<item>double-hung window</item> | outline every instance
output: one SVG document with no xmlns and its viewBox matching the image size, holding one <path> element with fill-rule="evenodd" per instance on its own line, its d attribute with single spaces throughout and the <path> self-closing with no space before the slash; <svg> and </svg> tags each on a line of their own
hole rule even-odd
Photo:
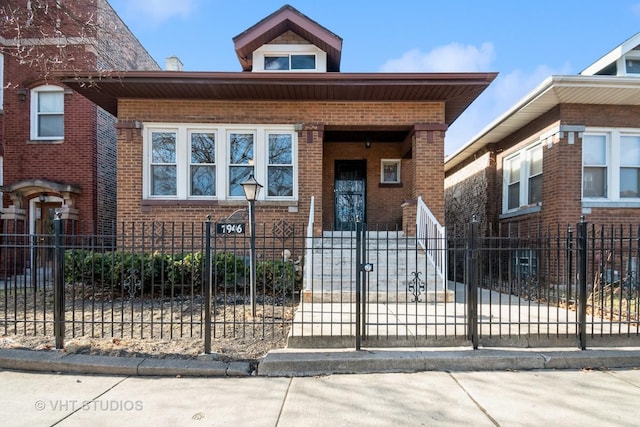
<svg viewBox="0 0 640 427">
<path fill-rule="evenodd" d="M 259 195 L 262 200 L 294 200 L 297 196 L 297 140 L 293 125 L 261 125 L 243 126 L 239 125 L 181 124 L 170 125 L 146 123 L 144 127 L 145 172 L 143 186 L 145 199 L 219 199 L 244 199 L 243 183 L 251 174 L 267 189 Z"/>
<path fill-rule="evenodd" d="M 638 201 L 640 197 L 640 131 L 634 130 L 612 129 L 589 129 L 583 134 L 582 143 L 582 194 L 583 200 L 594 202 L 617 202 Z"/>
<path fill-rule="evenodd" d="M 622 154 L 620 162 L 620 190 L 619 192 L 620 198 L 640 198 L 640 135 L 622 135 L 620 138 L 620 150 Z"/>
<path fill-rule="evenodd" d="M 269 196 L 291 197 L 293 194 L 293 135 L 290 133 L 267 133 L 268 148 L 267 183 L 267 191 Z"/>
<path fill-rule="evenodd" d="M 503 165 L 504 190 L 503 211 L 512 211 L 520 208 L 537 204 L 542 201 L 542 145 L 538 143 L 515 153 L 504 160 Z"/>
<path fill-rule="evenodd" d="M 50 85 L 44 85 L 32 89 L 31 94 L 31 140 L 61 140 L 64 136 L 64 91 L 62 87 Z"/>
<path fill-rule="evenodd" d="M 229 132 L 229 150 L 230 154 L 229 159 L 229 196 L 234 197 L 244 197 L 244 192 L 241 184 L 251 175 L 255 175 L 254 166 L 254 149 L 255 133 L 243 131 L 238 132 Z"/>
<path fill-rule="evenodd" d="M 602 198 L 607 197 L 607 180 L 608 170 L 607 165 L 608 161 L 607 156 L 607 134 L 584 134 L 582 142 L 583 160 L 583 196 L 587 198 Z"/>
<path fill-rule="evenodd" d="M 150 193 L 154 196 L 177 196 L 177 133 L 170 131 L 156 131 L 151 133 L 151 158 L 150 165 L 151 189 Z"/>
<path fill-rule="evenodd" d="M 216 142 L 216 132 L 197 132 L 193 131 L 189 133 L 190 151 L 190 163 L 189 167 L 190 185 L 190 196 L 216 196 L 216 152 L 215 148 Z"/>
</svg>

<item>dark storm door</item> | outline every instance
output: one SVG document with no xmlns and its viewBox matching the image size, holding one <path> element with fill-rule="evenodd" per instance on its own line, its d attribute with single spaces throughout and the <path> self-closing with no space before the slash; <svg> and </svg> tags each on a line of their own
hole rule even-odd
<svg viewBox="0 0 640 427">
<path fill-rule="evenodd" d="M 366 160 L 338 160 L 335 164 L 335 180 L 334 184 L 335 200 L 335 230 L 354 230 L 356 221 L 366 222 L 365 216 Z"/>
<path fill-rule="evenodd" d="M 55 213 L 61 206 L 61 202 L 47 202 L 45 203 L 40 203 L 39 206 L 40 211 L 39 216 L 36 220 L 36 230 L 38 245 L 38 259 L 37 265 L 40 267 L 51 265 L 53 257 L 53 236 Z"/>
</svg>

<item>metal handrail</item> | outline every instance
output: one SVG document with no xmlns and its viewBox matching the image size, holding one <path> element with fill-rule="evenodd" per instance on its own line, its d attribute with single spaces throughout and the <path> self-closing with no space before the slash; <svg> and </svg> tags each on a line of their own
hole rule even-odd
<svg viewBox="0 0 640 427">
<path fill-rule="evenodd" d="M 311 196 L 309 218 L 306 235 L 305 244 L 304 270 L 305 282 L 308 283 L 311 283 L 312 265 L 313 234 L 314 216 L 314 211 L 315 201 L 314 196 Z"/>
<path fill-rule="evenodd" d="M 440 224 L 424 202 L 420 196 L 417 203 L 416 228 L 416 237 L 418 243 L 434 266 L 438 274 L 443 280 L 443 289 L 446 269 L 446 228 Z"/>
</svg>

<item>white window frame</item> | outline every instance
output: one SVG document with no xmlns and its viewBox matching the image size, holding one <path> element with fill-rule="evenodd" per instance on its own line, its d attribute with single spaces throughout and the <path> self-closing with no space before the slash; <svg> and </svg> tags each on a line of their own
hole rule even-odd
<svg viewBox="0 0 640 427">
<path fill-rule="evenodd" d="M 618 64 L 618 75 L 623 76 L 636 76 L 636 77 L 640 76 L 640 73 L 632 73 L 627 71 L 627 60 L 640 61 L 640 51 L 630 51 L 620 58 Z"/>
<path fill-rule="evenodd" d="M 266 44 L 257 49 L 253 53 L 253 63 L 252 72 L 289 72 L 293 73 L 300 72 L 326 72 L 326 53 L 314 45 L 310 44 Z M 265 62 L 265 57 L 276 56 L 285 56 L 289 57 L 289 66 L 291 55 L 314 55 L 316 59 L 315 64 L 315 69 L 294 69 L 282 70 L 266 70 L 264 66 Z"/>
<path fill-rule="evenodd" d="M 30 118 L 31 140 L 38 141 L 59 141 L 64 139 L 64 88 L 53 85 L 43 85 L 31 89 L 30 103 L 31 103 L 30 107 L 31 111 Z M 52 92 L 59 93 L 62 97 L 63 110 L 61 111 L 49 113 L 51 114 L 62 115 L 63 125 L 63 134 L 59 136 L 39 136 L 39 132 L 38 119 L 41 113 L 38 110 L 39 93 L 50 93 Z"/>
<path fill-rule="evenodd" d="M 640 128 L 586 128 L 583 135 L 602 135 L 606 135 L 606 192 L 605 197 L 584 197 L 584 151 L 583 154 L 581 176 L 581 194 L 583 206 L 594 207 L 605 205 L 614 206 L 631 203 L 635 206 L 640 203 L 640 197 L 636 198 L 620 197 L 620 180 L 621 158 L 624 154 L 620 149 L 620 141 L 622 136 L 640 136 Z"/>
<path fill-rule="evenodd" d="M 267 191 L 261 191 L 257 200 L 288 201 L 296 201 L 298 197 L 298 138 L 293 125 L 244 125 L 222 124 L 218 125 L 173 123 L 143 123 L 143 200 L 245 200 L 244 196 L 229 196 L 229 137 L 231 133 L 254 133 L 254 175 L 257 181 L 263 185 L 267 186 L 268 160 L 268 148 L 267 139 L 269 133 L 290 133 L 292 138 L 293 181 L 293 195 L 284 197 L 268 196 Z M 177 136 L 176 150 L 177 178 L 177 192 L 175 196 L 151 195 L 151 137 L 153 132 L 175 132 Z M 191 153 L 190 134 L 199 132 L 216 134 L 215 154 L 216 182 L 216 196 L 190 196 L 191 179 L 190 172 L 191 161 L 190 157 Z"/>
<path fill-rule="evenodd" d="M 502 174 L 503 174 L 503 204 L 502 209 L 503 213 L 514 212 L 524 208 L 540 205 L 543 202 L 529 203 L 529 182 L 530 178 L 544 174 L 544 167 L 540 173 L 532 176 L 530 173 L 531 169 L 532 152 L 537 149 L 542 149 L 542 143 L 537 141 L 505 157 L 502 162 L 503 168 Z M 519 191 L 519 202 L 517 207 L 509 209 L 509 186 L 510 182 L 508 174 L 510 174 L 510 164 L 507 170 L 507 165 L 520 155 Z M 542 161 L 544 161 L 544 149 L 542 152 Z"/>
<path fill-rule="evenodd" d="M 381 159 L 380 180 L 381 184 L 396 184 L 401 183 L 401 159 Z M 395 168 L 395 179 L 386 176 L 386 168 L 388 167 Z"/>
<path fill-rule="evenodd" d="M 217 180 L 219 159 L 217 157 L 218 146 L 220 143 L 217 130 L 189 129 L 187 133 L 187 164 L 188 162 L 187 171 L 187 177 L 188 193 L 190 198 L 209 198 L 216 197 L 217 193 Z M 214 145 L 215 149 L 214 156 L 214 163 L 192 163 L 191 151 L 192 147 L 192 134 L 214 134 Z M 192 195 L 193 190 L 191 173 L 191 169 L 198 166 L 213 167 L 215 171 L 216 180 L 216 184 L 213 195 Z"/>
</svg>

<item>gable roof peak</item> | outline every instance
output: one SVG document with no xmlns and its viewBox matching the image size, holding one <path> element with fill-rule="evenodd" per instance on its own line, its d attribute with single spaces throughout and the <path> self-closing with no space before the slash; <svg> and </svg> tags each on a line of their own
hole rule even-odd
<svg viewBox="0 0 640 427">
<path fill-rule="evenodd" d="M 595 62 L 579 73 L 581 75 L 595 75 L 606 67 L 616 62 L 620 58 L 624 56 L 629 52 L 640 46 L 640 33 L 635 34 L 616 47 L 604 55 Z"/>
<path fill-rule="evenodd" d="M 300 12 L 288 4 L 286 4 L 276 11 L 233 38 L 235 50 L 242 67 L 243 71 L 250 71 L 252 67 L 252 53 L 261 46 L 270 42 L 287 31 L 291 31 L 308 41 L 327 53 L 327 71 L 339 71 L 340 67 L 342 44 L 343 39 Z"/>
</svg>

